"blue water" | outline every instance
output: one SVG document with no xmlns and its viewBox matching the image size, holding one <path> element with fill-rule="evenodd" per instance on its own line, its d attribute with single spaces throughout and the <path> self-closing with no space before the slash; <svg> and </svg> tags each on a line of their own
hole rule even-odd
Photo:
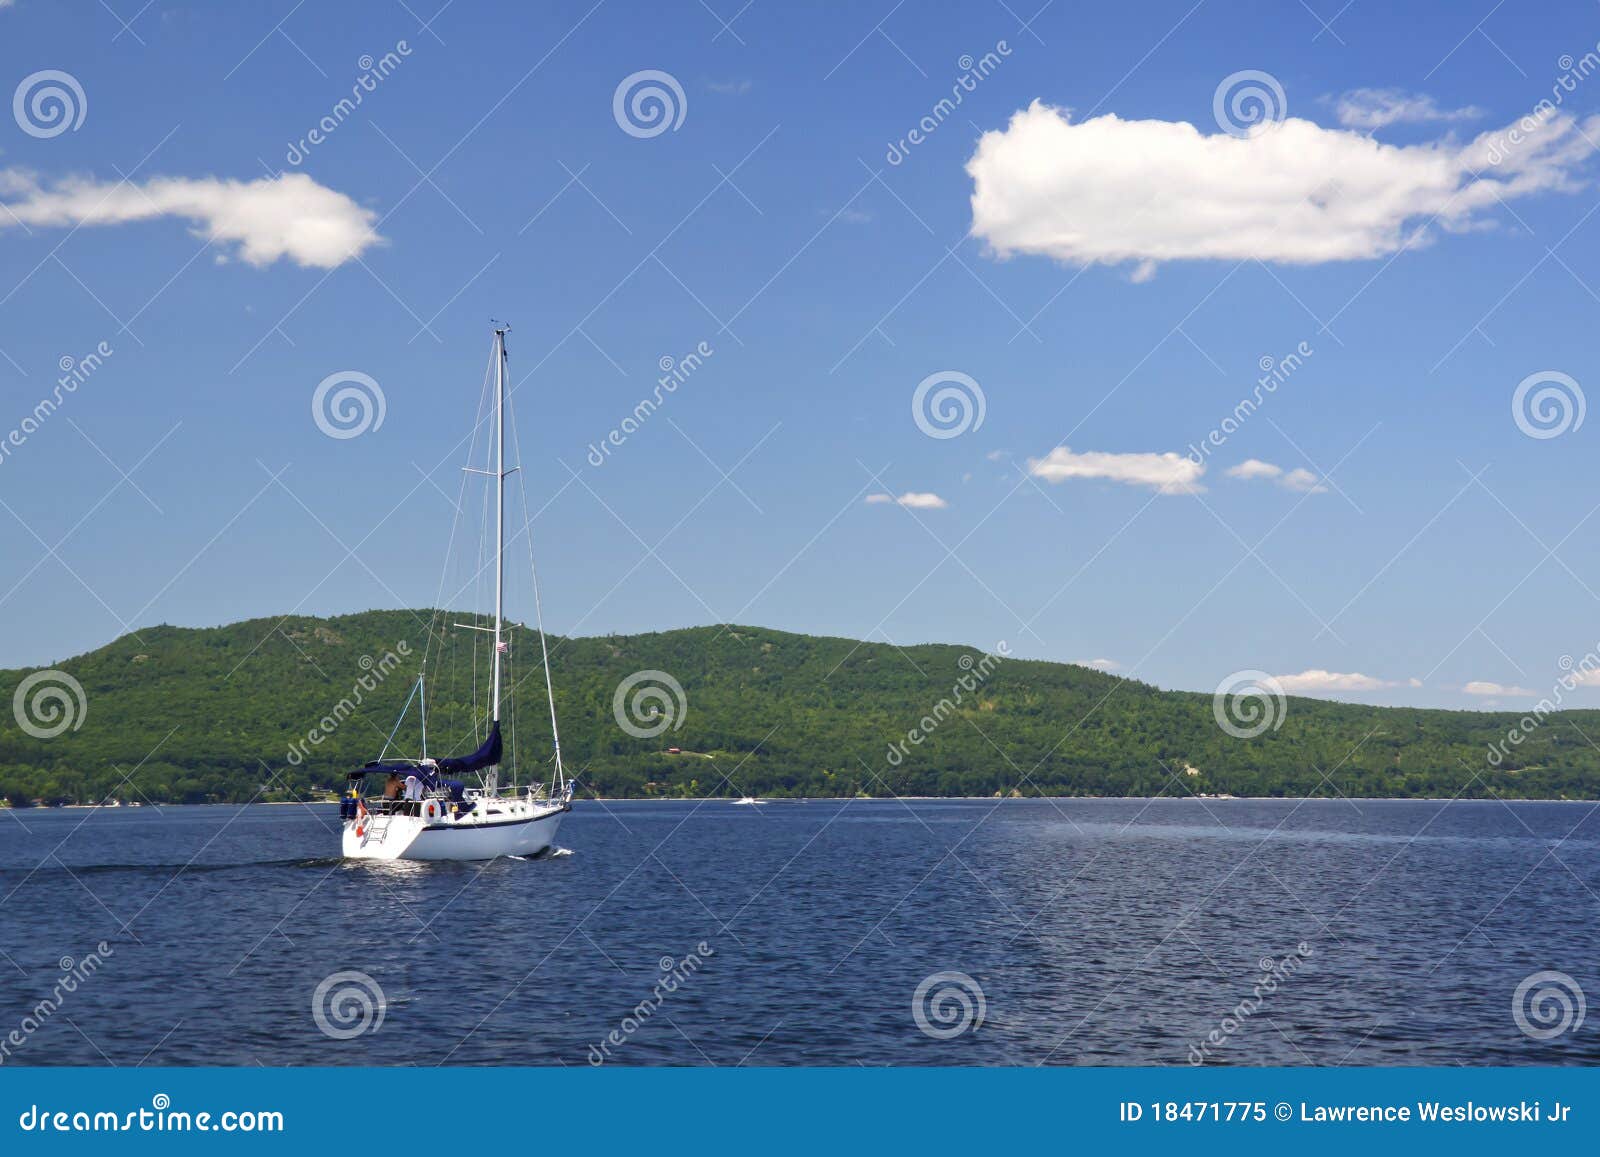
<svg viewBox="0 0 1600 1157">
<path fill-rule="evenodd" d="M 1157 800 L 773 802 L 767 805 L 579 802 L 559 835 L 569 854 L 537 861 L 379 866 L 338 861 L 334 805 L 24 811 L 0 815 L 0 1034 L 8 1064 L 676 1064 L 1187 1064 L 1207 1037 L 1209 1064 L 1592 1064 L 1600 1062 L 1600 1004 L 1551 1040 L 1533 1040 L 1513 1017 L 1513 992 L 1528 975 L 1557 969 L 1600 1003 L 1600 816 L 1592 804 Z M 381 995 L 364 1021 L 359 1003 L 339 1001 L 327 1035 L 312 1012 L 318 984 L 339 971 L 361 971 Z M 912 1009 L 919 982 L 958 971 L 983 995 L 952 979 L 971 1010 L 952 998 L 923 1019 L 946 1039 L 922 1031 Z M 105 941 L 98 969 L 39 1018 L 68 958 L 76 968 Z M 1264 962 L 1294 965 L 1246 1012 Z"/>
</svg>

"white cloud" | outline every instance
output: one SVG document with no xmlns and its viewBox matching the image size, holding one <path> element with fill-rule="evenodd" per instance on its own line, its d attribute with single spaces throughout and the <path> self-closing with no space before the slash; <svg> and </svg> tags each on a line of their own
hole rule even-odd
<svg viewBox="0 0 1600 1157">
<path fill-rule="evenodd" d="M 752 90 L 753 80 L 746 78 L 723 81 L 710 80 L 706 82 L 707 88 L 713 92 L 726 95 L 743 95 Z"/>
<path fill-rule="evenodd" d="M 1224 471 L 1227 477 L 1248 481 L 1262 479 L 1270 479 L 1283 488 L 1302 493 L 1326 493 L 1329 488 L 1322 484 L 1319 476 L 1304 468 L 1296 468 L 1286 472 L 1280 466 L 1257 459 L 1248 459 Z"/>
<path fill-rule="evenodd" d="M 1457 109 L 1440 109 L 1433 97 L 1423 94 L 1410 94 L 1398 89 L 1358 88 L 1342 94 L 1335 102 L 1335 115 L 1341 125 L 1354 129 L 1375 130 L 1394 123 L 1446 122 L 1478 119 L 1484 115 L 1483 110 L 1470 106 Z"/>
<path fill-rule="evenodd" d="M 1473 681 L 1464 685 L 1462 689 L 1464 693 L 1475 696 L 1531 697 L 1535 692 L 1516 686 L 1508 686 L 1486 681 Z"/>
<path fill-rule="evenodd" d="M 926 492 L 908 492 L 897 496 L 886 493 L 870 493 L 865 500 L 867 504 L 894 504 L 914 509 L 941 509 L 948 506 L 946 500 L 934 493 Z"/>
<path fill-rule="evenodd" d="M 1097 658 L 1077 661 L 1078 665 L 1084 666 L 1103 671 L 1111 671 L 1119 669 L 1121 665 L 1115 661 L 1105 658 Z"/>
<path fill-rule="evenodd" d="M 1096 452 L 1074 453 L 1068 447 L 1062 446 L 1054 449 L 1043 459 L 1028 459 L 1028 470 L 1034 476 L 1053 483 L 1074 479 L 1103 479 L 1130 485 L 1151 487 L 1164 494 L 1194 494 L 1205 490 L 1198 482 L 1206 470 L 1203 465 L 1177 453 L 1122 453 Z"/>
<path fill-rule="evenodd" d="M 1252 458 L 1227 469 L 1225 473 L 1228 477 L 1247 480 L 1262 478 L 1276 478 L 1283 474 L 1282 467 L 1256 459 Z"/>
<path fill-rule="evenodd" d="M 1288 489 L 1305 493 L 1324 493 L 1328 492 L 1328 487 L 1322 485 L 1318 476 L 1309 470 L 1302 468 L 1295 468 L 1283 476 L 1280 484 Z"/>
<path fill-rule="evenodd" d="M 285 257 L 303 266 L 332 268 L 382 242 L 374 228 L 377 215 L 345 195 L 321 185 L 302 172 L 244 181 L 203 178 L 157 177 L 140 184 L 99 182 L 83 177 L 67 178 L 46 186 L 32 174 L 16 169 L 0 169 L 0 202 L 8 212 L 0 213 L 0 229 L 20 223 L 34 228 L 105 226 L 170 217 L 190 221 L 196 234 L 236 247 L 236 256 L 254 266 L 265 266 Z"/>
<path fill-rule="evenodd" d="M 1378 690 L 1394 687 L 1400 684 L 1359 673 L 1341 673 L 1318 669 L 1309 669 L 1297 674 L 1275 676 L 1276 680 L 1286 692 L 1341 692 Z"/>
<path fill-rule="evenodd" d="M 998 255 L 1041 254 L 1072 263 L 1140 261 L 1136 277 L 1148 276 L 1155 262 L 1190 259 L 1257 260 L 1307 264 L 1381 257 L 1427 241 L 1430 221 L 1448 232 L 1483 226 L 1483 214 L 1506 201 L 1542 191 L 1572 192 L 1580 186 L 1576 171 L 1595 151 L 1587 139 L 1600 135 L 1600 116 L 1581 123 L 1565 113 L 1518 126 L 1521 142 L 1508 148 L 1506 133 L 1486 133 L 1465 144 L 1450 139 L 1397 147 L 1348 129 L 1326 128 L 1298 117 L 1260 127 L 1244 137 L 1204 132 L 1185 122 L 1121 119 L 1111 113 L 1073 124 L 1068 113 L 1037 102 L 1015 113 L 1006 129 L 985 132 L 966 167 L 972 179 L 973 230 Z"/>
</svg>

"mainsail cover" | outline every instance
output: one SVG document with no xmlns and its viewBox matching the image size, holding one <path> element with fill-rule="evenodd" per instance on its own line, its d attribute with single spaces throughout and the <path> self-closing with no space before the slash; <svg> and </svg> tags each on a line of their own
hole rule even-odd
<svg viewBox="0 0 1600 1157">
<path fill-rule="evenodd" d="M 488 737 L 476 751 L 465 757 L 438 759 L 438 767 L 440 771 L 448 774 L 457 775 L 480 771 L 500 764 L 503 752 L 503 745 L 499 721 L 495 719 Z"/>
<path fill-rule="evenodd" d="M 425 763 L 405 762 L 370 762 L 356 772 L 349 773 L 351 778 L 374 774 L 394 773 L 403 776 L 416 775 L 427 789 L 437 789 L 449 783 L 440 773 L 454 776 L 485 770 L 500 763 L 503 755 L 503 743 L 499 721 L 495 720 L 489 735 L 478 749 L 468 756 L 442 759 Z"/>
</svg>

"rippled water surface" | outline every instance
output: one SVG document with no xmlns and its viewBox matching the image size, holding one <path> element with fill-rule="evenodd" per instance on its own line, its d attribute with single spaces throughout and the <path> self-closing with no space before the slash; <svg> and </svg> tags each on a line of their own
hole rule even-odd
<svg viewBox="0 0 1600 1157">
<path fill-rule="evenodd" d="M 576 1064 L 757 1064 L 1186 1064 L 1214 1032 L 1208 1059 L 1221 1064 L 1563 1064 L 1600 1062 L 1600 823 L 1592 804 L 1182 800 L 731 803 L 579 803 L 560 833 L 569 854 L 534 862 L 379 865 L 338 861 L 334 805 L 20 811 L 0 818 L 0 1038 L 17 1028 L 5 1064 Z M 1590 997 L 1587 1021 L 1543 1042 L 1519 1028 L 1512 997 L 1525 977 L 1550 969 L 1568 974 Z M 912 1006 L 919 984 L 938 973 L 964 973 L 982 994 L 982 1022 L 947 1038 L 922 1030 Z M 960 1028 L 978 998 L 959 977 L 927 984 L 923 1021 L 938 1035 Z M 364 1032 L 344 1040 L 324 1033 L 312 1011 L 319 984 L 335 1006 L 324 1023 L 360 1029 L 359 980 L 323 981 L 349 969 L 367 974 L 383 995 Z M 96 972 L 39 1017 L 68 957 L 77 970 L 101 940 L 111 949 Z M 1290 961 L 1256 1003 L 1262 967 Z"/>
</svg>

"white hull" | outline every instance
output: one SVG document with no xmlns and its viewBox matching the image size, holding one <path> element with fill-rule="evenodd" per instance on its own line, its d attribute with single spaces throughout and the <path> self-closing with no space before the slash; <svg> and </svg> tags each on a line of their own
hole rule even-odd
<svg viewBox="0 0 1600 1157">
<path fill-rule="evenodd" d="M 419 817 L 406 815 L 374 816 L 344 822 L 342 853 L 346 858 L 388 860 L 487 860 L 502 856 L 524 856 L 541 854 L 554 848 L 555 836 L 568 807 L 561 802 L 510 800 L 482 800 L 474 812 L 460 819 L 443 818 L 432 822 Z"/>
</svg>

